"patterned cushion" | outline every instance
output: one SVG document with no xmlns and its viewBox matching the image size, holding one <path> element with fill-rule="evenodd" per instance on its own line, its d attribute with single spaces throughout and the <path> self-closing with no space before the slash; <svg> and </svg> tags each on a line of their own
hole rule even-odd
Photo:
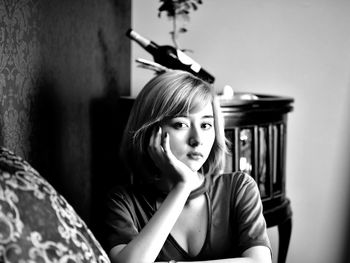
<svg viewBox="0 0 350 263">
<path fill-rule="evenodd" d="M 106 254 L 100 245 L 86 225 L 62 196 L 25 161 L 4 148 L 0 148 L 0 262 L 63 262 L 68 263 L 79 262 L 110 262 Z"/>
</svg>

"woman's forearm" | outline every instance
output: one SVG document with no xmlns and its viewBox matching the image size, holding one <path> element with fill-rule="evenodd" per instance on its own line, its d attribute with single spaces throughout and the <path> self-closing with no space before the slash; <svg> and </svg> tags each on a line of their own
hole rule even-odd
<svg viewBox="0 0 350 263">
<path fill-rule="evenodd" d="M 188 261 L 184 262 L 180 261 L 175 261 L 178 263 L 271 263 L 271 261 L 266 261 L 254 260 L 256 259 L 241 257 L 243 258 L 230 258 L 214 260 L 200 261 Z M 154 262 L 157 263 L 168 263 L 166 262 Z"/>
<path fill-rule="evenodd" d="M 191 263 L 271 263 L 272 261 L 271 256 L 271 252 L 269 248 L 264 246 L 255 246 L 250 248 L 249 248 L 245 251 L 242 253 L 242 257 L 236 258 L 229 258 L 216 260 L 200 261 L 191 261 Z M 179 261 L 176 263 L 185 263 L 180 261 Z M 160 263 L 162 262 L 157 262 Z"/>
<path fill-rule="evenodd" d="M 144 262 L 147 263 L 154 262 L 164 244 L 165 241 L 172 229 L 183 209 L 191 190 L 185 183 L 178 183 L 170 192 L 158 210 L 139 234 L 139 235 L 124 247 L 120 252 L 116 253 L 111 252 L 110 256 L 113 262 L 134 263 L 140 263 Z"/>
<path fill-rule="evenodd" d="M 254 259 L 246 258 L 228 258 L 224 259 L 215 260 L 201 261 L 192 261 L 188 262 L 188 261 L 185 263 L 257 263 L 259 262 L 252 260 Z M 186 262 L 178 261 L 176 262 L 179 263 L 184 263 Z"/>
</svg>

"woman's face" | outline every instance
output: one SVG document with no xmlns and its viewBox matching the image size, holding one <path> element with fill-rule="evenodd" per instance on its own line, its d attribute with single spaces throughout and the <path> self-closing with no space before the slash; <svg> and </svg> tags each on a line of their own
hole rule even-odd
<svg viewBox="0 0 350 263">
<path fill-rule="evenodd" d="M 190 112 L 189 115 L 177 116 L 166 121 L 162 126 L 163 134 L 168 131 L 170 142 L 170 148 L 175 157 L 185 164 L 194 171 L 199 171 L 207 159 L 211 151 L 215 138 L 215 134 L 213 110 L 212 104 L 210 102 L 204 107 L 194 112 Z"/>
</svg>

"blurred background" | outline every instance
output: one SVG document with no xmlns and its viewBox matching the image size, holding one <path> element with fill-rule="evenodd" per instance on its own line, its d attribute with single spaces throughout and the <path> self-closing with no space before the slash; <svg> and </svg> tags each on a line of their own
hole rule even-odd
<svg viewBox="0 0 350 263">
<path fill-rule="evenodd" d="M 74 0 L 13 0 L 0 2 L 0 143 L 25 158 L 62 193 L 98 235 L 99 206 L 104 188 L 112 183 L 126 181 L 118 172 L 120 167 L 116 157 L 119 145 L 121 123 L 125 122 L 122 108 L 117 99 L 123 95 L 137 95 L 144 84 L 153 76 L 153 72 L 138 67 L 134 61 L 137 57 L 151 59 L 147 52 L 128 39 L 124 33 L 131 27 L 141 34 L 161 45 L 172 44 L 170 39 L 171 23 L 164 15 L 158 17 L 159 0 Z M 192 50 L 191 56 L 216 77 L 215 88 L 219 93 L 225 85 L 230 85 L 236 91 L 289 96 L 295 98 L 294 111 L 288 114 L 287 149 L 287 195 L 290 199 L 293 211 L 293 227 L 287 262 L 292 263 L 306 262 L 310 263 L 349 262 L 349 247 L 350 191 L 349 165 L 350 99 L 350 0 L 204 0 L 197 11 L 192 12 L 186 26 L 189 31 L 179 37 L 180 47 Z M 268 231 L 275 250 L 278 245 L 277 230 L 273 227 Z"/>
</svg>

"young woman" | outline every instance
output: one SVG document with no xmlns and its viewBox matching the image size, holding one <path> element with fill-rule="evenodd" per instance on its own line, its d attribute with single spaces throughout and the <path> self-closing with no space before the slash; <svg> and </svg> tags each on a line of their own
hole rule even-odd
<svg viewBox="0 0 350 263">
<path fill-rule="evenodd" d="M 226 174 L 222 174 L 226 149 L 223 122 L 213 89 L 205 82 L 188 73 L 180 71 L 169 71 L 154 78 L 144 87 L 136 99 L 125 131 L 121 152 L 134 179 L 134 183 L 130 186 L 116 189 L 111 195 L 108 204 L 108 213 L 107 217 L 109 252 L 112 262 L 130 263 L 175 262 L 271 262 L 271 253 L 259 192 L 254 180 L 250 176 L 240 172 Z"/>
</svg>

